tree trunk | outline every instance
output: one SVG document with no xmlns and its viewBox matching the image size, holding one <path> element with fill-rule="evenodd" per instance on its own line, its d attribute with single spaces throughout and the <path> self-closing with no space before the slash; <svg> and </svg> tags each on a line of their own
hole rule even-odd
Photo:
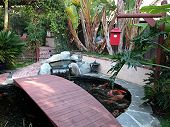
<svg viewBox="0 0 170 127">
<path fill-rule="evenodd" d="M 123 49 L 123 41 L 124 31 L 123 31 L 126 24 L 126 19 L 124 18 L 122 19 L 118 19 L 117 21 L 118 27 L 121 29 L 122 33 L 121 31 L 120 42 L 118 48 L 118 52 L 122 52 L 123 51 L 122 47 Z M 118 0 L 117 7 L 117 9 L 118 13 L 124 13 L 124 1 L 122 0 Z"/>
<path fill-rule="evenodd" d="M 112 30 L 117 18 L 116 12 L 115 14 L 111 21 L 109 25 L 109 29 L 108 27 L 110 33 L 111 29 Z M 117 10 L 116 8 L 115 13 Z"/>
<path fill-rule="evenodd" d="M 88 49 L 83 45 L 79 39 L 75 30 L 74 29 L 70 20 L 68 20 L 68 25 L 71 33 L 77 46 L 77 47 L 79 50 L 83 50 L 88 51 Z"/>
<path fill-rule="evenodd" d="M 92 27 L 92 47 L 93 51 L 95 51 L 97 47 L 96 46 L 95 40 L 97 36 L 97 34 L 100 24 L 99 16 L 97 12 L 96 15 L 95 15 Z"/>
<path fill-rule="evenodd" d="M 110 55 L 113 55 L 113 51 L 111 46 L 110 43 L 109 33 L 108 26 L 106 18 L 106 12 L 105 8 L 103 8 L 102 21 L 103 28 L 104 32 L 105 39 L 106 41 L 107 49 Z"/>
<path fill-rule="evenodd" d="M 5 8 L 4 22 L 4 31 L 7 31 L 8 29 L 8 0 L 4 0 Z"/>
<path fill-rule="evenodd" d="M 91 21 L 90 17 L 91 19 L 90 13 L 90 9 L 88 8 L 90 8 L 89 4 L 90 6 L 89 2 L 91 1 L 87 0 L 81 0 L 82 4 L 81 5 L 82 12 L 84 17 L 85 22 L 86 30 L 88 37 L 88 42 L 87 47 L 90 51 L 91 50 L 92 44 L 92 33 L 91 29 L 92 27 Z"/>
<path fill-rule="evenodd" d="M 89 45 L 90 45 L 88 36 L 86 28 L 84 16 L 82 10 L 80 8 L 80 18 L 83 32 L 85 43 L 86 48 L 89 49 Z"/>
</svg>

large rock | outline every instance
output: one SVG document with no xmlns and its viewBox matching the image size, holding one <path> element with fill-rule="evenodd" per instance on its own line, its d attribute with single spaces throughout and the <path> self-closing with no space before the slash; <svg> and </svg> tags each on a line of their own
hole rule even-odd
<svg viewBox="0 0 170 127">
<path fill-rule="evenodd" d="M 56 54 L 51 57 L 50 58 L 45 61 L 48 62 L 48 63 L 62 60 L 66 60 L 70 59 L 70 52 L 68 51 L 64 51 L 59 54 Z"/>
<path fill-rule="evenodd" d="M 60 53 L 61 57 L 61 60 L 65 60 L 70 59 L 70 52 L 68 51 L 64 51 Z"/>
<path fill-rule="evenodd" d="M 41 65 L 39 73 L 40 75 L 43 74 L 51 74 L 51 65 L 50 67 L 49 63 L 45 63 Z"/>
<path fill-rule="evenodd" d="M 61 58 L 61 54 L 56 54 L 54 55 L 45 61 L 47 62 L 48 62 L 48 63 L 57 61 L 61 60 L 62 56 Z"/>
<path fill-rule="evenodd" d="M 90 63 L 86 62 L 82 61 L 84 62 L 78 62 L 78 65 L 80 69 L 81 74 L 91 73 L 89 72 L 91 72 Z"/>
<path fill-rule="evenodd" d="M 69 66 L 70 70 L 71 68 L 71 73 L 76 76 L 80 75 L 81 73 L 80 69 L 77 63 L 71 63 Z"/>
<path fill-rule="evenodd" d="M 76 61 L 77 62 L 81 62 L 82 60 L 81 56 L 77 54 L 73 54 L 70 59 Z"/>
<path fill-rule="evenodd" d="M 70 70 L 71 68 L 71 73 L 74 75 L 78 76 L 79 75 L 90 73 L 91 69 L 90 67 L 90 63 L 84 62 L 79 62 L 75 63 L 71 63 L 69 66 Z"/>
</svg>

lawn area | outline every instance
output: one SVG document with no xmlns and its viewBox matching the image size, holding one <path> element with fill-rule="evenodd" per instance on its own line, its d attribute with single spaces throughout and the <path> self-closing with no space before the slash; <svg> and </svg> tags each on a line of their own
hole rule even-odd
<svg viewBox="0 0 170 127">
<path fill-rule="evenodd" d="M 20 68 L 30 65 L 34 63 L 33 61 L 18 61 L 14 67 L 13 68 L 13 69 Z"/>
</svg>

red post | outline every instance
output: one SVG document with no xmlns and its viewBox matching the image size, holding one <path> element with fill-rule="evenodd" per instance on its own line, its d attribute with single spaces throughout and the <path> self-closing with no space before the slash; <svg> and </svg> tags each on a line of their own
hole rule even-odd
<svg viewBox="0 0 170 127">
<path fill-rule="evenodd" d="M 36 62 L 38 62 L 39 61 L 40 51 L 38 47 L 36 49 Z"/>
<path fill-rule="evenodd" d="M 162 64 L 164 60 L 163 58 L 164 56 L 162 50 L 160 46 L 157 47 L 156 57 L 157 55 L 156 59 L 156 63 L 158 64 Z M 155 70 L 155 78 L 157 78 L 157 80 L 160 76 L 160 67 L 156 67 Z M 159 37 L 158 44 L 162 45 L 164 42 L 164 35 L 160 35 Z M 163 32 L 165 28 L 165 23 L 162 23 L 160 26 L 160 32 Z M 167 0 L 163 0 L 161 3 L 161 5 L 167 4 Z M 166 16 L 166 13 L 162 14 L 165 16 Z"/>
</svg>

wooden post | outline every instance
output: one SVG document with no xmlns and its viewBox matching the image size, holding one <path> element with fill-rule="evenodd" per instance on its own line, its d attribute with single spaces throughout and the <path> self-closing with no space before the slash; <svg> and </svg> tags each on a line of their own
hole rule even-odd
<svg viewBox="0 0 170 127">
<path fill-rule="evenodd" d="M 160 46 L 158 46 L 156 52 L 156 63 L 158 64 L 162 64 L 164 60 L 163 57 L 164 57 L 163 52 Z M 160 76 L 160 67 L 156 67 L 155 70 L 155 77 L 157 80 Z M 159 36 L 158 44 L 162 45 L 164 42 L 164 35 L 163 34 Z M 165 28 L 165 23 L 162 23 L 160 26 L 160 32 L 163 32 Z M 167 0 L 163 0 L 161 3 L 161 5 L 167 4 Z M 166 16 L 166 13 L 165 13 L 162 15 Z"/>
<path fill-rule="evenodd" d="M 36 62 L 40 61 L 39 60 L 40 54 L 40 50 L 38 46 L 36 49 Z"/>
</svg>

